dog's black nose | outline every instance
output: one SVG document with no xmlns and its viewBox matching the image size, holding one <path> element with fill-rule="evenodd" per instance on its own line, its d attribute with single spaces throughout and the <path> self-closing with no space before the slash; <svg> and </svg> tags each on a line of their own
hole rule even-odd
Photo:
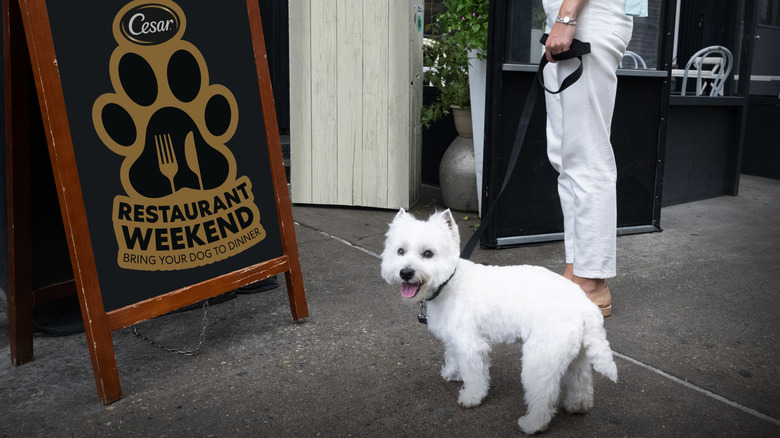
<svg viewBox="0 0 780 438">
<path fill-rule="evenodd" d="M 414 269 L 407 267 L 400 270 L 400 276 L 403 280 L 408 281 L 414 277 L 415 273 Z"/>
</svg>

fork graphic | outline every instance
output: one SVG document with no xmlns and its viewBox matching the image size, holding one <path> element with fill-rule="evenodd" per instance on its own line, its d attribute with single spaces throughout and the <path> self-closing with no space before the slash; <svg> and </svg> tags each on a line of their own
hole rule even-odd
<svg viewBox="0 0 780 438">
<path fill-rule="evenodd" d="M 178 171 L 178 166 L 175 153 L 173 147 L 170 136 L 170 134 L 162 134 L 160 135 L 155 135 L 156 151 L 157 151 L 158 163 L 161 173 L 169 179 L 171 185 L 172 193 L 175 193 L 176 189 L 174 183 L 174 178 Z"/>
</svg>

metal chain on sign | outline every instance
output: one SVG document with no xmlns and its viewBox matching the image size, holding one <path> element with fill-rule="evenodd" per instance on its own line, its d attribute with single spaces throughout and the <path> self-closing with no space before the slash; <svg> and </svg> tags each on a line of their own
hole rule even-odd
<svg viewBox="0 0 780 438">
<path fill-rule="evenodd" d="M 138 331 L 135 325 L 132 326 L 132 333 L 149 344 L 162 350 L 167 352 L 189 356 L 193 356 L 198 354 L 204 341 L 206 333 L 207 323 L 207 316 L 208 300 L 205 300 L 203 306 L 202 330 L 200 334 L 198 343 L 194 350 L 185 350 L 175 349 L 168 347 L 156 342 Z"/>
</svg>

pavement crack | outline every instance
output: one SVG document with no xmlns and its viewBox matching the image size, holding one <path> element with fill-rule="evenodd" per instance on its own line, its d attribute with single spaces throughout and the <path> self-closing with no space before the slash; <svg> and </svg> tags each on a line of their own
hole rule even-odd
<svg viewBox="0 0 780 438">
<path fill-rule="evenodd" d="M 613 355 L 624 360 L 660 375 L 674 382 L 738 409 L 744 412 L 754 416 L 773 423 L 780 426 L 780 420 L 774 418 L 721 396 L 668 373 L 632 358 L 619 353 L 613 350 Z"/>
<path fill-rule="evenodd" d="M 378 254 L 368 249 L 352 243 L 345 239 L 316 228 L 303 224 L 299 222 L 294 222 L 295 224 L 305 228 L 309 229 L 346 245 L 361 251 L 370 255 L 376 258 L 381 259 L 381 255 Z"/>
</svg>

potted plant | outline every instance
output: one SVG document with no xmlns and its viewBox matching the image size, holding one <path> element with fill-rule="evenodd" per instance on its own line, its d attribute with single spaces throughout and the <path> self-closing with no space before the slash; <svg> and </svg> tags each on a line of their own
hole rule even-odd
<svg viewBox="0 0 780 438">
<path fill-rule="evenodd" d="M 488 0 L 442 0 L 446 10 L 437 16 L 429 31 L 433 36 L 424 47 L 425 79 L 441 92 L 434 102 L 423 107 L 421 119 L 424 129 L 447 113 L 452 113 L 459 136 L 447 149 L 442 158 L 439 168 L 439 179 L 444 204 L 453 210 L 478 211 L 479 207 L 478 187 L 480 178 L 477 169 L 481 168 L 482 144 L 479 134 L 479 163 L 475 160 L 477 146 L 473 138 L 471 103 L 474 82 L 470 80 L 470 64 L 483 63 L 486 57 Z M 482 85 L 481 95 L 484 96 L 484 78 L 479 81 Z M 485 106 L 478 105 L 482 112 Z"/>
<path fill-rule="evenodd" d="M 467 109 L 471 107 L 469 87 L 469 51 L 476 52 L 478 59 L 484 60 L 487 46 L 487 22 L 488 0 L 443 0 L 442 4 L 446 8 L 445 12 L 437 15 L 435 22 L 430 25 L 429 32 L 434 36 L 427 40 L 424 49 L 425 80 L 440 90 L 440 96 L 430 105 L 422 108 L 422 125 L 427 128 L 430 124 L 450 112 L 452 106 Z"/>
</svg>

